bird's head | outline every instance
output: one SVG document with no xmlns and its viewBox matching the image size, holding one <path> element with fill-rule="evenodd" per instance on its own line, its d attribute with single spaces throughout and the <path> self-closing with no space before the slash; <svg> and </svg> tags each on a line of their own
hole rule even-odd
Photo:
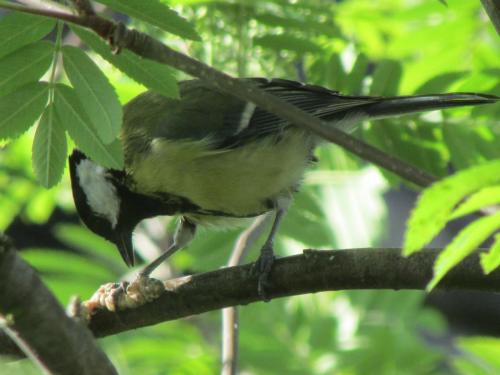
<svg viewBox="0 0 500 375">
<path fill-rule="evenodd" d="M 129 207 L 131 202 L 127 195 L 131 194 L 124 181 L 125 173 L 121 171 L 106 169 L 90 160 L 86 155 L 76 149 L 69 158 L 69 165 L 73 196 L 77 212 L 84 223 L 90 230 L 110 241 L 116 245 L 123 259 L 128 266 L 134 266 L 134 254 L 132 242 L 132 231 L 143 217 Z"/>
</svg>

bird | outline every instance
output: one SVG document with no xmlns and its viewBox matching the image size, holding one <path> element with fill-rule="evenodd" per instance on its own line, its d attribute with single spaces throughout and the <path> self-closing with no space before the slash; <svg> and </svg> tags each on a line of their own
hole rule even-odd
<svg viewBox="0 0 500 375">
<path fill-rule="evenodd" d="M 194 237 L 198 226 L 221 227 L 270 212 L 274 212 L 274 222 L 255 264 L 259 293 L 264 299 L 274 258 L 273 246 L 281 221 L 290 205 L 294 194 L 300 187 L 304 173 L 315 161 L 314 150 L 323 140 L 308 130 L 298 127 L 260 108 L 251 102 L 244 101 L 203 80 L 193 79 L 179 82 L 179 98 L 169 98 L 153 91 L 142 93 L 124 106 L 122 131 L 119 137 L 124 151 L 124 170 L 114 170 L 100 166 L 76 148 L 68 159 L 73 196 L 77 211 L 84 224 L 92 231 L 115 244 L 125 263 L 130 267 L 135 264 L 132 236 L 134 229 L 143 219 L 163 215 L 180 216 L 172 245 L 157 258 L 140 271 L 139 276 L 148 278 L 155 268 L 178 250 L 187 246 Z M 455 93 L 386 97 L 368 96 L 350 96 L 319 86 L 284 79 L 240 78 L 244 82 L 274 95 L 324 121 L 325 125 L 349 132 L 365 120 L 374 120 L 452 107 L 495 103 L 500 98 L 493 95 L 472 93 Z"/>
</svg>

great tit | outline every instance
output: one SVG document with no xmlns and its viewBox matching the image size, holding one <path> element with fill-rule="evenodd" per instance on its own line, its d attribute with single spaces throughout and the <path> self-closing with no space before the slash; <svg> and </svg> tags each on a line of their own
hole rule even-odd
<svg viewBox="0 0 500 375">
<path fill-rule="evenodd" d="M 198 225 L 215 226 L 225 225 L 241 218 L 253 217 L 271 211 L 275 212 L 274 223 L 256 264 L 259 275 L 259 291 L 265 286 L 273 260 L 273 240 L 293 194 L 299 188 L 304 172 L 314 159 L 313 150 L 322 140 L 307 130 L 299 128 L 256 106 L 250 102 L 245 102 L 200 80 L 180 81 L 180 98 L 175 100 L 148 90 L 125 105 L 121 137 L 125 158 L 125 169 L 121 171 L 105 169 L 92 161 L 76 149 L 69 159 L 73 195 L 77 210 L 84 223 L 94 232 L 115 244 L 126 264 L 130 266 L 134 264 L 132 233 L 137 224 L 145 218 L 161 215 L 181 215 L 172 246 L 141 271 L 140 276 L 148 276 L 164 260 L 191 241 Z M 328 125 L 350 131 L 359 122 L 450 107 L 494 103 L 500 98 L 490 95 L 467 93 L 459 93 L 390 97 L 347 96 L 325 88 L 282 79 L 247 78 L 246 81 L 326 121 Z"/>
</svg>

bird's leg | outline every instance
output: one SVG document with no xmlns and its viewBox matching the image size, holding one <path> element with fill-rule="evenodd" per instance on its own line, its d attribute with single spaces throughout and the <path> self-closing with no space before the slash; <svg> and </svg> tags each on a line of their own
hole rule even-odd
<svg viewBox="0 0 500 375">
<path fill-rule="evenodd" d="M 152 301 L 159 297 L 164 290 L 164 285 L 162 281 L 150 277 L 150 274 L 164 261 L 172 255 L 178 250 L 185 247 L 194 237 L 196 230 L 196 225 L 182 217 L 175 234 L 173 244 L 163 253 L 140 272 L 135 280 L 130 283 L 126 282 L 106 284 L 100 287 L 96 293 L 85 304 L 90 313 L 94 310 L 100 308 L 105 308 L 111 311 L 117 311 L 136 307 Z"/>
<path fill-rule="evenodd" d="M 278 206 L 276 210 L 275 217 L 270 233 L 261 249 L 260 254 L 253 267 L 253 272 L 258 273 L 258 294 L 263 300 L 268 301 L 269 299 L 266 290 L 270 284 L 269 277 L 275 257 L 273 249 L 274 239 L 277 233 L 283 217 L 284 217 L 288 205 L 285 207 Z"/>
<path fill-rule="evenodd" d="M 183 248 L 193 239 L 196 232 L 196 225 L 184 217 L 182 217 L 176 230 L 173 243 L 166 251 L 159 256 L 142 270 L 139 274 L 139 278 L 149 277 L 152 272 L 162 263 L 177 251 Z"/>
</svg>

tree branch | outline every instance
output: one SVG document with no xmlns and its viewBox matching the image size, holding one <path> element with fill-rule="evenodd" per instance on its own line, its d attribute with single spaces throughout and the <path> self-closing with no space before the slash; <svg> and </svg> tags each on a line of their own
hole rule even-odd
<svg viewBox="0 0 500 375">
<path fill-rule="evenodd" d="M 48 373 L 89 375 L 100 374 L 105 375 L 117 373 L 110 361 L 98 347 L 91 333 L 84 325 L 73 320 L 66 316 L 65 312 L 51 293 L 43 284 L 36 272 L 21 259 L 8 241 L 0 234 L 0 328 L 23 350 L 24 354 L 31 358 Z M 12 342 L 7 340 L 5 336 L 0 336 L 0 342 L 7 346 L 7 353 L 16 355 L 12 348 Z"/>
<path fill-rule="evenodd" d="M 400 255 L 401 249 L 357 249 L 328 251 L 306 250 L 300 255 L 277 259 L 274 264 L 270 279 L 269 298 L 275 298 L 326 291 L 357 289 L 424 289 L 433 274 L 432 268 L 436 257 L 441 249 L 428 249 L 406 258 Z M 121 332 L 230 306 L 244 305 L 261 300 L 257 292 L 257 277 L 251 273 L 251 263 L 243 266 L 232 267 L 197 275 L 183 277 L 165 282 L 167 290 L 155 301 L 132 310 L 119 311 L 115 313 L 101 310 L 91 317 L 89 327 L 98 338 Z M 469 289 L 487 291 L 500 291 L 500 269 L 487 275 L 483 274 L 479 261 L 479 252 L 475 252 L 451 270 L 439 284 L 437 289 L 452 290 Z"/>
<path fill-rule="evenodd" d="M 269 295 L 270 299 L 326 291 L 368 289 L 423 289 L 432 277 L 434 260 L 442 249 L 426 249 L 407 258 L 401 256 L 401 250 L 394 248 L 382 248 L 378 249 L 320 250 L 305 250 L 303 254 L 277 259 L 274 264 L 270 279 Z M 206 273 L 174 279 L 165 282 L 166 290 L 157 300 L 134 309 L 115 312 L 99 310 L 90 318 L 89 327 L 96 337 L 103 337 L 139 328 L 231 306 L 243 305 L 260 301 L 257 291 L 257 278 L 251 271 L 252 263 L 242 266 L 230 267 Z M 451 270 L 440 283 L 436 289 L 443 290 L 468 290 L 500 292 L 500 268 L 485 276 L 479 262 L 480 251 L 476 251 Z M 0 294 L 3 292 L 4 279 L 0 278 Z M 5 278 L 5 269 L 0 265 L 0 276 Z M 0 353 L 6 353 L 5 347 L 0 347 Z"/>
<path fill-rule="evenodd" d="M 498 35 L 500 35 L 500 0 L 481 0 L 481 2 L 496 30 Z"/>
<path fill-rule="evenodd" d="M 243 82 L 190 57 L 172 49 L 146 34 L 127 29 L 123 24 L 114 22 L 96 15 L 88 14 L 75 15 L 56 11 L 10 5 L 0 2 L 0 7 L 37 14 L 58 19 L 91 29 L 112 45 L 118 51 L 124 47 L 140 56 L 171 66 L 192 76 L 197 77 L 218 88 L 243 100 L 252 102 L 261 108 L 282 118 L 297 126 L 306 129 L 368 161 L 373 163 L 421 187 L 428 186 L 437 179 L 431 175 L 356 138 L 340 130 L 330 126 L 322 120 L 318 119 L 287 102 L 247 82 Z"/>
<path fill-rule="evenodd" d="M 222 309 L 222 364 L 221 375 L 232 375 L 237 374 L 238 342 L 239 320 L 238 307 L 233 306 Z M 229 267 L 240 265 L 244 260 L 248 252 L 270 222 L 274 215 L 270 214 L 259 216 L 255 219 L 251 226 L 240 234 L 232 251 L 228 264 Z"/>
</svg>

